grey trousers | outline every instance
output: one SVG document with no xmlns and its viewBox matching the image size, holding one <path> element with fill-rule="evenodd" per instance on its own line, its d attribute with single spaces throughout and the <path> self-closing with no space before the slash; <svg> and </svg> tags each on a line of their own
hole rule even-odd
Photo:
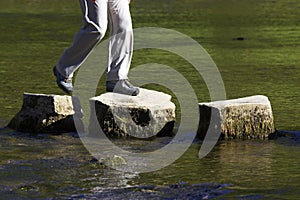
<svg viewBox="0 0 300 200">
<path fill-rule="evenodd" d="M 132 24 L 128 0 L 79 0 L 83 15 L 83 26 L 75 36 L 72 45 L 64 51 L 56 66 L 59 72 L 66 77 L 72 77 L 74 72 L 78 69 L 96 45 L 99 43 L 106 33 L 108 21 L 110 25 L 110 37 L 106 70 L 106 80 L 110 81 L 114 80 L 127 79 L 127 77 L 132 58 L 133 38 Z"/>
</svg>

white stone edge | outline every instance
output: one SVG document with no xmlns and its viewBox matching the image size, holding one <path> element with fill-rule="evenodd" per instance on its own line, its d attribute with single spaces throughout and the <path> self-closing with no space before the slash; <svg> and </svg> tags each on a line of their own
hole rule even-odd
<svg viewBox="0 0 300 200">
<path fill-rule="evenodd" d="M 267 96 L 261 95 L 254 95 L 252 96 L 245 97 L 234 99 L 226 100 L 222 100 L 210 102 L 202 102 L 197 104 L 200 106 L 205 106 L 219 108 L 223 108 L 227 106 L 238 106 L 244 104 L 252 104 L 267 105 L 271 108 L 271 104 Z"/>
</svg>

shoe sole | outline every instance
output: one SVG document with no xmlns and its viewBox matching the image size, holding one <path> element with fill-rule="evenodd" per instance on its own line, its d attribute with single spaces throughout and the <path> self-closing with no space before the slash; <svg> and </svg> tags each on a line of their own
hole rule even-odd
<svg viewBox="0 0 300 200">
<path fill-rule="evenodd" d="M 130 94 L 131 93 L 124 93 L 124 91 L 121 91 L 115 90 L 115 86 L 117 85 L 117 82 L 113 84 L 111 83 L 106 82 L 106 92 L 111 92 L 119 94 L 127 95 L 132 96 L 137 96 L 139 93 L 139 89 L 136 87 L 135 87 L 129 83 L 127 81 L 126 84 L 129 88 L 130 87 L 136 88 L 136 91 L 134 91 Z"/>
<path fill-rule="evenodd" d="M 70 95 L 71 95 L 73 91 L 70 91 L 66 89 L 63 85 L 59 84 L 59 82 L 57 80 L 57 75 L 56 70 L 57 72 L 56 67 L 53 68 L 53 73 L 56 78 L 56 82 L 59 88 L 62 90 L 66 93 Z"/>
<path fill-rule="evenodd" d="M 132 94 L 126 94 L 119 92 L 115 92 L 117 91 L 107 89 L 106 92 L 113 92 L 114 93 L 127 95 L 132 96 L 136 96 L 139 94 L 139 90 L 138 88 L 136 92 L 135 90 Z"/>
</svg>

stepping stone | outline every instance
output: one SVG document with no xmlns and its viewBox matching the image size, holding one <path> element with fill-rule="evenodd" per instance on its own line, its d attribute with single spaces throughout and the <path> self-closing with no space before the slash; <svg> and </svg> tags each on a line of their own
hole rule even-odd
<svg viewBox="0 0 300 200">
<path fill-rule="evenodd" d="M 148 138 L 154 136 L 163 136 L 172 134 L 175 118 L 175 104 L 171 102 L 171 96 L 164 93 L 141 88 L 138 96 L 130 96 L 113 93 L 106 93 L 90 99 L 91 113 L 89 131 L 93 134 L 99 134 L 100 127 L 107 136 L 130 136 L 138 138 Z"/>
<path fill-rule="evenodd" d="M 13 129 L 21 132 L 38 133 L 56 133 L 71 132 L 76 131 L 73 119 L 75 112 L 73 108 L 72 99 L 74 99 L 73 97 L 64 95 L 53 95 L 41 94 L 23 93 L 23 104 L 21 109 L 13 118 L 7 126 Z M 78 116 L 79 117 L 83 116 L 80 111 L 76 113 L 80 113 Z"/>
<path fill-rule="evenodd" d="M 212 112 L 214 117 L 212 120 L 212 127 L 217 131 L 221 131 L 221 137 L 226 139 L 237 138 L 247 139 L 258 138 L 268 138 L 268 135 L 275 132 L 274 121 L 271 105 L 268 97 L 261 95 L 252 96 L 243 98 L 205 103 L 199 103 L 200 115 L 200 120 L 198 132 L 199 137 L 203 139 L 206 135 L 211 118 Z"/>
</svg>

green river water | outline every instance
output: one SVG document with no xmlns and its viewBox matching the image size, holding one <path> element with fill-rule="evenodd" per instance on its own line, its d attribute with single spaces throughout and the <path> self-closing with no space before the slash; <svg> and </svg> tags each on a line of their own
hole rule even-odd
<svg viewBox="0 0 300 200">
<path fill-rule="evenodd" d="M 214 60 L 222 76 L 228 99 L 260 94 L 268 96 L 272 105 L 276 129 L 296 131 L 291 137 L 260 141 L 221 141 L 203 160 L 197 157 L 201 141 L 195 141 L 184 155 L 170 166 L 155 172 L 142 174 L 121 172 L 113 170 L 95 162 L 76 135 L 72 133 L 53 136 L 44 134 L 34 135 L 16 132 L 5 127 L 9 121 L 19 110 L 22 104 L 22 96 L 24 92 L 55 94 L 63 94 L 56 86 L 52 68 L 64 49 L 71 44 L 74 33 L 81 27 L 81 15 L 78 0 L 0 0 L 0 79 L 1 85 L 0 105 L 0 199 L 208 199 L 212 198 L 223 199 L 300 199 L 300 133 L 300 105 L 298 101 L 300 97 L 300 1 L 296 0 L 131 0 L 131 10 L 134 28 L 151 27 L 161 27 L 176 30 L 189 36 L 202 45 Z M 149 49 L 134 52 L 132 67 L 147 63 L 159 63 L 174 67 L 189 80 L 197 95 L 199 102 L 209 101 L 209 95 L 202 78 L 194 73 L 187 62 L 173 54 L 159 50 Z M 128 143 L 132 142 L 144 147 L 167 143 L 171 138 L 159 138 L 148 141 L 116 141 L 128 149 Z M 99 81 L 98 93 L 104 92 L 104 78 Z"/>
</svg>

